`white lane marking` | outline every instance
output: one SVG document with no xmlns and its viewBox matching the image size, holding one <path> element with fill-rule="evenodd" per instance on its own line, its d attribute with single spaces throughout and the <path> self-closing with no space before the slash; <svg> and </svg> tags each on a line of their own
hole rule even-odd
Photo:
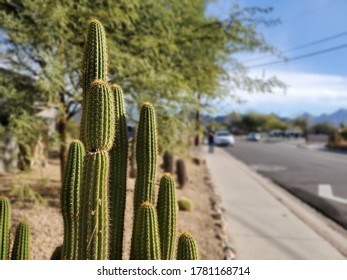
<svg viewBox="0 0 347 280">
<path fill-rule="evenodd" d="M 345 204 L 347 204 L 347 199 L 342 198 L 334 195 L 332 189 L 331 185 L 327 184 L 319 184 L 318 187 L 318 195 L 321 197 L 338 202 Z"/>
</svg>

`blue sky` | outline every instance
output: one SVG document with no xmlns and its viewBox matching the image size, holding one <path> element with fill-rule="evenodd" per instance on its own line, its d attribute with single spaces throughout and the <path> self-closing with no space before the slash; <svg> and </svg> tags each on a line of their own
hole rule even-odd
<svg viewBox="0 0 347 280">
<path fill-rule="evenodd" d="M 231 99 L 220 104 L 220 112 L 240 111 L 242 113 L 253 110 L 264 113 L 276 113 L 283 116 L 295 116 L 307 112 L 317 115 L 324 113 L 330 113 L 342 108 L 347 108 L 347 0 L 238 0 L 238 4 L 242 7 L 252 6 L 273 7 L 273 12 L 268 16 L 280 19 L 281 23 L 276 26 L 268 27 L 260 27 L 259 30 L 270 44 L 280 50 L 284 51 L 334 36 L 337 38 L 332 39 L 306 47 L 284 53 L 288 59 L 308 54 L 340 47 L 339 49 L 319 55 L 291 61 L 274 65 L 267 65 L 259 67 L 249 67 L 249 75 L 254 76 L 264 75 L 268 76 L 275 75 L 289 86 L 286 93 L 278 91 L 273 94 L 250 94 L 242 92 L 236 93 L 247 102 L 240 104 L 236 104 Z M 248 66 L 270 63 L 279 59 L 265 54 L 255 54 L 243 53 L 237 57 Z M 225 17 L 235 1 L 231 0 L 220 0 L 208 7 L 208 13 L 221 17 Z"/>
</svg>

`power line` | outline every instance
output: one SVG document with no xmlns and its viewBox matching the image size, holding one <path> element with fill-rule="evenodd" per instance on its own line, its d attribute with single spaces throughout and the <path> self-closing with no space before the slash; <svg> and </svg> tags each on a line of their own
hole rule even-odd
<svg viewBox="0 0 347 280">
<path fill-rule="evenodd" d="M 322 38 L 323 39 L 319 39 L 312 42 L 300 45 L 299 46 L 288 49 L 281 52 L 282 54 L 287 53 L 291 51 L 302 49 L 307 47 L 312 46 L 329 41 L 333 40 L 334 39 L 342 37 L 347 35 L 347 31 L 339 33 L 338 34 Z M 269 55 L 265 56 L 248 60 L 247 60 L 242 63 L 247 63 L 251 62 L 265 59 L 273 57 L 273 55 Z"/>
<path fill-rule="evenodd" d="M 325 49 L 309 53 L 294 57 L 290 58 L 289 58 L 285 61 L 275 61 L 267 63 L 252 65 L 247 68 L 254 68 L 273 65 L 279 64 L 283 64 L 283 63 L 301 59 L 309 57 L 311 57 L 326 53 L 335 51 L 340 49 L 347 48 L 347 44 L 343 44 L 341 45 L 340 45 Z"/>
</svg>

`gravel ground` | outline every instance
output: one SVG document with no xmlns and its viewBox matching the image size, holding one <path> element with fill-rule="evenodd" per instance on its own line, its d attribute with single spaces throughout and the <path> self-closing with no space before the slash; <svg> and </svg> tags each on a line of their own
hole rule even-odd
<svg viewBox="0 0 347 280">
<path fill-rule="evenodd" d="M 191 212 L 183 211 L 178 212 L 177 234 L 187 231 L 191 232 L 198 244 L 200 259 L 207 260 L 216 260 L 224 258 L 223 246 L 226 246 L 223 237 L 225 234 L 221 220 L 220 214 L 216 213 L 215 206 L 218 200 L 209 181 L 209 176 L 206 168 L 204 164 L 197 165 L 187 160 L 186 163 L 187 173 L 189 177 L 186 185 L 181 189 L 177 188 L 177 198 L 186 197 L 192 200 L 194 207 Z M 36 173 L 37 176 L 49 176 L 50 180 L 43 186 L 39 184 L 33 185 L 33 189 L 37 190 L 47 201 L 46 205 L 40 205 L 31 209 L 19 208 L 13 205 L 11 212 L 11 221 L 12 227 L 11 231 L 13 240 L 15 226 L 21 221 L 26 221 L 30 224 L 31 232 L 31 237 L 30 241 L 31 249 L 31 259 L 38 260 L 50 259 L 52 253 L 56 247 L 62 244 L 63 236 L 63 224 L 59 206 L 59 195 L 60 185 L 57 175 L 59 172 L 59 167 L 55 161 L 51 161 L 49 165 L 45 168 Z M 123 255 L 123 259 L 128 259 L 131 235 L 132 221 L 132 200 L 134 184 L 134 179 L 128 179 L 127 204 L 125 223 L 125 249 Z M 19 175 L 6 175 L 0 184 L 0 193 L 7 193 Z M 29 176 L 31 181 L 35 182 L 35 172 Z M 158 183 L 162 171 L 158 167 Z"/>
</svg>

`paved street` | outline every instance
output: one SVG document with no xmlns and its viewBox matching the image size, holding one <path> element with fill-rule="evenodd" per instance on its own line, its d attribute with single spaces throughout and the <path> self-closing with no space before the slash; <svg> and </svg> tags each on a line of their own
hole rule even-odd
<svg viewBox="0 0 347 280">
<path fill-rule="evenodd" d="M 343 154 L 315 149 L 307 149 L 302 147 L 296 142 L 285 141 L 283 142 L 249 142 L 237 137 L 236 146 L 224 149 L 261 174 L 271 179 L 276 183 L 283 187 L 321 211 L 326 215 L 336 221 L 347 229 L 347 154 Z"/>
</svg>

